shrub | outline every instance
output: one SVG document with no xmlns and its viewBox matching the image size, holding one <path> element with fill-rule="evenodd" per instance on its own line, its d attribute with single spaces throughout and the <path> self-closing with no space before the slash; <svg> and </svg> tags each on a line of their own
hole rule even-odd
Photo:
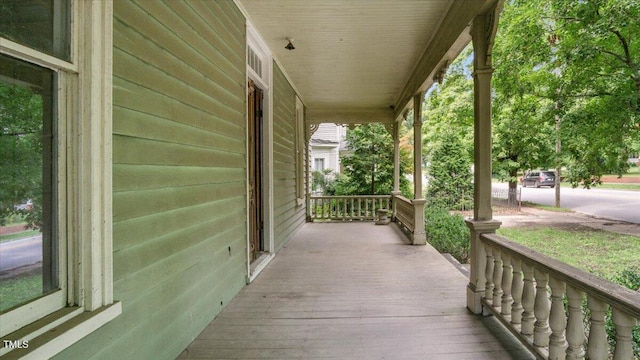
<svg viewBox="0 0 640 360">
<path fill-rule="evenodd" d="M 626 287 L 632 290 L 640 292 L 640 268 L 628 268 L 623 271 L 614 278 L 613 282 Z M 615 345 L 616 341 L 615 336 L 615 326 L 611 317 L 611 310 L 609 309 L 606 314 L 606 327 L 609 343 L 612 349 Z M 635 359 L 640 359 L 640 326 L 636 325 L 632 332 L 633 350 Z"/>
<path fill-rule="evenodd" d="M 431 152 L 429 172 L 428 198 L 438 202 L 438 206 L 445 207 L 450 210 L 455 210 L 468 209 L 473 201 L 471 196 L 473 192 L 473 179 L 471 171 L 471 163 L 469 158 L 465 151 L 461 139 L 452 132 L 443 133 L 443 140 L 435 145 Z"/>
<path fill-rule="evenodd" d="M 611 281 L 635 291 L 640 291 L 640 268 L 631 268 L 623 271 L 613 278 Z M 609 306 L 605 313 L 605 328 L 609 345 L 609 353 L 613 353 L 616 345 L 615 330 L 615 326 L 613 322 L 611 309 Z M 640 326 L 633 327 L 632 336 L 634 359 L 640 359 Z M 588 335 L 590 324 L 589 322 L 591 314 L 588 308 L 586 298 L 583 300 L 582 307 L 583 319 Z M 566 298 L 565 300 L 565 307 L 566 305 Z"/>
<path fill-rule="evenodd" d="M 325 191 L 332 186 L 335 176 L 331 169 L 325 169 L 322 171 L 312 171 L 312 191 Z"/>
<path fill-rule="evenodd" d="M 467 263 L 468 259 L 470 233 L 468 228 L 465 223 L 464 218 L 458 214 L 451 215 L 447 209 L 441 207 L 428 205 L 425 209 L 425 228 L 427 241 L 441 253 L 449 253 L 461 263 Z"/>
</svg>

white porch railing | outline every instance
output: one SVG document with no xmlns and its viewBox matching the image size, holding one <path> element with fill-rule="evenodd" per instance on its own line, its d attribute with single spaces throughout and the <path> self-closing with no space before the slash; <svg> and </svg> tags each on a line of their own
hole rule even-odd
<svg viewBox="0 0 640 360">
<path fill-rule="evenodd" d="M 613 360 L 633 359 L 632 331 L 640 316 L 640 293 L 625 288 L 509 241 L 495 234 L 489 233 L 480 235 L 480 244 L 477 258 L 479 269 L 485 269 L 485 273 L 479 277 L 480 289 L 484 284 L 485 292 L 482 302 L 485 314 L 492 313 L 499 319 L 527 346 L 539 356 L 545 359 L 584 359 L 586 354 L 590 360 L 610 358 L 608 341 L 605 329 L 605 313 L 610 306 L 616 333 Z M 583 318 L 582 304 L 585 297 L 590 314 L 588 319 Z"/>
<path fill-rule="evenodd" d="M 411 201 L 405 197 L 399 195 L 394 197 L 394 215 L 397 222 L 407 231 L 413 233 L 414 229 L 414 223 L 415 215 L 414 206 Z"/>
<path fill-rule="evenodd" d="M 367 221 L 372 221 L 376 219 L 378 215 L 377 213 L 378 209 L 385 209 L 390 210 L 391 195 L 355 195 L 353 196 L 309 196 L 309 217 L 311 221 L 317 220 L 334 221 L 350 221 L 354 220 Z"/>
<path fill-rule="evenodd" d="M 415 199 L 411 200 L 399 194 L 394 194 L 393 199 L 393 219 L 408 236 L 411 241 L 414 245 L 422 245 L 426 244 L 426 238 L 424 224 L 424 207 L 426 202 L 425 199 Z"/>
</svg>

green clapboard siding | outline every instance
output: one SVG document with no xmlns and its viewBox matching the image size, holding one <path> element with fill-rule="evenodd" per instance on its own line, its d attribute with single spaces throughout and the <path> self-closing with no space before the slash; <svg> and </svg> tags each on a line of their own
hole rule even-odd
<svg viewBox="0 0 640 360">
<path fill-rule="evenodd" d="M 245 285 L 246 274 L 246 110 L 245 19 L 232 1 L 155 1 L 114 1 L 113 156 L 113 230 L 114 298 L 122 302 L 123 312 L 119 317 L 58 355 L 56 359 L 174 359 Z M 278 92 L 289 99 L 278 106 L 278 143 L 288 147 L 292 139 L 290 135 L 292 99 L 292 89 L 278 77 Z M 282 201 L 275 207 L 283 214 L 278 217 L 278 237 L 287 240 L 297 221 L 291 221 L 295 210 L 283 210 L 288 205 Z M 277 179 L 276 188 L 290 183 L 290 157 L 283 148 L 278 154 L 278 171 L 284 179 Z M 288 191 L 275 198 L 291 196 Z"/>
<path fill-rule="evenodd" d="M 273 67 L 274 106 L 273 113 L 273 152 L 274 162 L 273 166 L 274 200 L 274 224 L 275 246 L 276 250 L 280 249 L 304 223 L 305 219 L 304 206 L 296 204 L 296 177 L 295 154 L 295 137 L 296 133 L 295 120 L 295 92 L 275 61 Z"/>
</svg>

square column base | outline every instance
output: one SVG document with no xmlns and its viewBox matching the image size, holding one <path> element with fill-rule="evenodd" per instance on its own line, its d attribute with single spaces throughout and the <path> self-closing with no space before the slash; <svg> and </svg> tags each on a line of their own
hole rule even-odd
<svg viewBox="0 0 640 360">
<path fill-rule="evenodd" d="M 413 199 L 412 203 L 414 207 L 414 225 L 413 234 L 411 238 L 413 245 L 426 245 L 426 238 L 425 223 L 424 210 L 426 199 Z"/>
<path fill-rule="evenodd" d="M 501 222 L 493 220 L 486 221 L 470 220 L 466 220 L 467 225 L 471 231 L 470 238 L 470 280 L 466 290 L 467 294 L 467 306 L 470 311 L 475 314 L 479 314 L 483 313 L 483 307 L 481 301 L 485 294 L 486 279 L 485 277 L 486 255 L 480 240 L 480 235 L 486 233 L 494 233 L 500 227 Z"/>
</svg>

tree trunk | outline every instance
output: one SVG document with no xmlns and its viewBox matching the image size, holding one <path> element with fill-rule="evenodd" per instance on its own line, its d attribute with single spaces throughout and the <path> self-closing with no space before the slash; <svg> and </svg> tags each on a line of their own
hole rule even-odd
<svg viewBox="0 0 640 360">
<path fill-rule="evenodd" d="M 373 144 L 371 147 L 371 151 L 373 162 L 372 160 L 371 177 L 371 190 L 370 194 L 375 196 L 375 174 L 376 162 L 375 151 L 375 147 Z"/>
<path fill-rule="evenodd" d="M 556 114 L 556 151 L 555 188 L 555 207 L 558 208 L 561 206 L 560 188 L 561 176 L 561 133 L 560 135 L 561 127 L 561 116 L 558 114 Z M 560 112 L 561 103 L 559 100 L 556 104 L 556 111 Z"/>
<path fill-rule="evenodd" d="M 517 178 L 518 169 L 511 169 L 509 175 L 508 198 L 508 205 L 513 206 L 518 204 L 517 187 L 518 183 Z"/>
</svg>

